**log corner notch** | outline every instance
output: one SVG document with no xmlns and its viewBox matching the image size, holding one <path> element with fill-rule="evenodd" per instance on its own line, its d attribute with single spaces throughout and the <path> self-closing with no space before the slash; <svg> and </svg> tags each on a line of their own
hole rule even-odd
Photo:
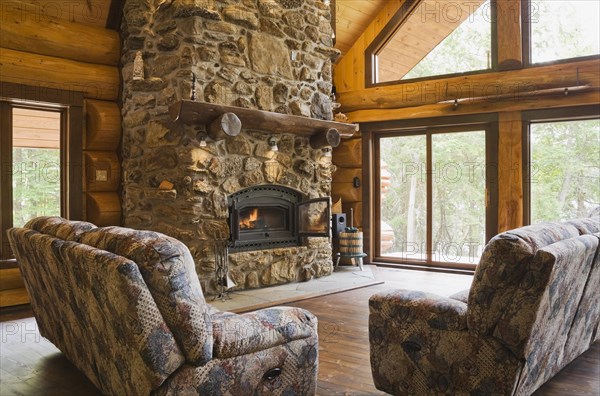
<svg viewBox="0 0 600 396">
<path fill-rule="evenodd" d="M 207 125 L 207 132 L 212 139 L 219 139 L 234 136 L 240 133 L 241 128 L 256 129 L 275 134 L 282 133 L 288 133 L 311 138 L 311 145 L 314 149 L 328 146 L 337 147 L 342 138 L 350 138 L 358 131 L 359 125 L 304 117 L 259 110 L 187 100 L 177 102 L 170 106 L 169 111 L 170 116 L 173 121 L 188 124 L 202 124 Z"/>
</svg>

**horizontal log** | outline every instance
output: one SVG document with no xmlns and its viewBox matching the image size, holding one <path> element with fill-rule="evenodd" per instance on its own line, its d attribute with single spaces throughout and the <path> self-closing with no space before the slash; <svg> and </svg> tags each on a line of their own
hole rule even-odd
<svg viewBox="0 0 600 396">
<path fill-rule="evenodd" d="M 546 89 L 590 84 L 593 88 L 600 86 L 600 63 L 596 60 L 584 61 L 546 66 L 533 67 L 510 71 L 475 74 L 457 77 L 433 79 L 358 90 L 340 93 L 338 99 L 342 105 L 341 111 L 346 113 L 363 109 L 387 109 L 417 106 L 438 103 L 443 101 L 466 98 L 489 98 L 490 100 L 507 95 L 516 98 L 522 98 L 530 92 Z"/>
<path fill-rule="evenodd" d="M 119 194 L 116 192 L 91 192 L 86 194 L 86 217 L 88 221 L 99 226 L 121 225 L 121 204 Z"/>
<path fill-rule="evenodd" d="M 7 269 L 0 269 L 0 291 L 3 290 L 22 288 L 24 287 L 24 285 L 19 268 L 11 268 Z"/>
<path fill-rule="evenodd" d="M 354 187 L 352 183 L 340 182 L 332 182 L 332 195 L 342 197 L 342 204 L 353 202 L 357 202 L 362 200 L 362 187 L 358 188 Z"/>
<path fill-rule="evenodd" d="M 290 133 L 308 137 L 316 133 L 333 128 L 338 130 L 341 137 L 348 138 L 358 131 L 358 125 L 317 119 L 252 109 L 201 102 L 183 100 L 170 105 L 169 112 L 172 120 L 188 124 L 209 124 L 222 114 L 227 113 L 233 113 L 241 120 L 243 128 L 256 129 L 273 133 Z"/>
<path fill-rule="evenodd" d="M 33 54 L 0 47 L 0 81 L 22 84 L 38 88 L 60 89 L 67 91 L 82 92 L 86 98 L 116 101 L 120 83 L 118 67 L 91 64 L 42 55 Z"/>
<path fill-rule="evenodd" d="M 332 159 L 333 163 L 338 166 L 343 167 L 360 167 L 362 164 L 362 146 L 361 139 L 352 139 L 345 141 L 339 146 L 333 150 Z"/>
<path fill-rule="evenodd" d="M 86 137 L 84 146 L 86 150 L 115 151 L 118 149 L 121 138 L 121 114 L 118 106 L 115 102 L 92 100 L 85 100 L 86 122 Z"/>
<path fill-rule="evenodd" d="M 85 170 L 86 168 L 84 184 L 87 192 L 104 191 L 117 191 L 120 185 L 120 181 L 121 169 L 119 160 L 116 152 L 108 151 L 84 151 Z"/>
<path fill-rule="evenodd" d="M 29 304 L 30 300 L 29 296 L 25 288 L 16 288 L 12 289 L 0 291 L 0 307 L 17 306 L 15 305 Z"/>
<path fill-rule="evenodd" d="M 43 19 L 54 21 L 60 20 L 64 20 L 105 28 L 110 10 L 111 0 L 76 1 L 66 0 L 62 1 L 52 0 L 20 0 L 29 6 L 31 10 L 37 18 L 36 20 Z"/>
<path fill-rule="evenodd" d="M 310 144 L 313 149 L 321 149 L 325 147 L 330 147 L 334 148 L 340 145 L 341 139 L 339 132 L 336 128 L 330 128 L 330 129 L 323 131 L 317 133 L 311 136 L 310 140 Z"/>
<path fill-rule="evenodd" d="M 339 167 L 333 175 L 333 182 L 341 182 L 352 183 L 354 178 L 357 177 L 362 181 L 362 168 L 345 168 Z"/>
<path fill-rule="evenodd" d="M 0 47 L 16 50 L 27 49 L 27 52 L 84 62 L 114 66 L 118 65 L 120 54 L 120 41 L 118 33 L 115 31 L 93 26 L 55 19 L 41 18 L 35 9 L 31 5 L 15 1 L 9 1 L 0 8 Z"/>
<path fill-rule="evenodd" d="M 207 130 L 208 134 L 213 140 L 217 140 L 224 139 L 228 137 L 234 137 L 238 135 L 241 131 L 242 125 L 241 121 L 236 114 L 229 112 L 220 115 L 208 126 Z"/>
<path fill-rule="evenodd" d="M 401 120 L 447 116 L 518 111 L 589 105 L 600 103 L 600 91 L 595 91 L 564 95 L 543 96 L 535 97 L 524 97 L 517 100 L 485 101 L 474 101 L 462 102 L 456 107 L 451 104 L 436 104 L 394 109 L 384 109 L 360 110 L 347 114 L 353 122 L 371 122 Z"/>
</svg>

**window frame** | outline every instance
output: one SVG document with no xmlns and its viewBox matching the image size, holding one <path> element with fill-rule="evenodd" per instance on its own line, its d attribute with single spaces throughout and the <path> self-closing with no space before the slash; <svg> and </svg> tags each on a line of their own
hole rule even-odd
<svg viewBox="0 0 600 396">
<path fill-rule="evenodd" d="M 82 168 L 83 124 L 83 96 L 82 92 L 40 87 L 36 87 L 4 82 L 0 82 L 0 163 L 2 175 L 0 179 L 1 190 L 0 197 L 0 268 L 13 268 L 16 262 L 8 244 L 6 231 L 13 226 L 12 151 L 12 108 L 26 108 L 41 110 L 57 111 L 61 113 L 60 164 L 61 204 L 61 216 L 74 220 L 81 220 L 83 216 L 83 177 Z"/>
<path fill-rule="evenodd" d="M 600 106 L 596 105 L 586 105 L 588 106 L 569 107 L 548 109 L 532 110 L 522 112 L 522 149 L 523 167 L 522 171 L 523 195 L 523 225 L 531 225 L 531 189 L 530 185 L 531 175 L 531 150 L 530 127 L 532 124 L 569 121 L 600 119 Z"/>
<path fill-rule="evenodd" d="M 402 258 L 382 257 L 380 250 L 381 240 L 380 230 L 381 214 L 379 209 L 381 205 L 380 197 L 381 186 L 379 142 L 384 137 L 426 135 L 427 143 L 427 168 L 431 169 L 431 135 L 439 133 L 463 132 L 481 130 L 486 130 L 486 169 L 491 166 L 495 168 L 496 174 L 486 179 L 486 189 L 489 202 L 486 208 L 486 222 L 485 227 L 486 243 L 498 232 L 498 116 L 494 113 L 465 116 L 450 116 L 434 118 L 397 121 L 390 121 L 361 124 L 361 129 L 363 136 L 363 184 L 365 188 L 363 192 L 363 229 L 365 236 L 365 249 L 368 255 L 367 262 L 400 267 L 409 266 L 418 268 L 469 271 L 473 271 L 476 264 L 470 264 L 434 261 L 430 259 L 429 254 L 426 261 Z M 427 223 L 426 236 L 427 252 L 431 251 L 432 243 L 432 180 L 428 177 L 427 184 Z"/>
<path fill-rule="evenodd" d="M 421 2 L 423 0 L 406 0 L 366 49 L 364 53 L 365 57 L 365 88 L 403 84 L 407 82 L 416 82 L 433 79 L 447 78 L 487 73 L 499 71 L 498 60 L 497 17 L 497 9 L 496 0 L 490 0 L 491 24 L 491 67 L 488 69 L 435 75 L 423 77 L 382 82 L 376 82 L 377 70 L 376 56 L 391 39 L 402 27 L 407 18 Z"/>
<path fill-rule="evenodd" d="M 531 0 L 521 0 L 521 26 L 522 32 L 521 36 L 522 38 L 522 60 L 524 68 L 545 66 L 557 64 L 578 62 L 579 61 L 583 61 L 600 59 L 600 54 L 581 56 L 577 57 L 556 59 L 551 61 L 533 63 L 531 58 L 532 54 L 531 29 L 532 23 L 531 25 L 530 10 Z"/>
</svg>

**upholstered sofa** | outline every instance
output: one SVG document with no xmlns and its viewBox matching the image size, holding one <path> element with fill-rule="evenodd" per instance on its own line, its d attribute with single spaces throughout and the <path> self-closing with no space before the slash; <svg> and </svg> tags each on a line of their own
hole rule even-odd
<svg viewBox="0 0 600 396">
<path fill-rule="evenodd" d="M 41 334 L 55 344 L 103 393 L 113 395 L 309 395 L 315 393 L 318 359 L 317 320 L 312 314 L 302 309 L 278 307 L 241 315 L 217 311 L 205 302 L 190 252 L 181 242 L 160 233 L 115 227 L 98 228 L 90 223 L 69 221 L 56 217 L 41 217 L 31 221 L 23 228 L 14 228 L 8 231 L 9 239 L 21 270 Z"/>
<path fill-rule="evenodd" d="M 523 227 L 497 235 L 486 245 L 470 289 L 447 298 L 425 292 L 402 290 L 384 292 L 370 298 L 369 336 L 372 373 L 377 389 L 397 395 L 529 395 L 599 339 L 600 298 L 599 217 L 559 223 L 547 223 Z"/>
</svg>

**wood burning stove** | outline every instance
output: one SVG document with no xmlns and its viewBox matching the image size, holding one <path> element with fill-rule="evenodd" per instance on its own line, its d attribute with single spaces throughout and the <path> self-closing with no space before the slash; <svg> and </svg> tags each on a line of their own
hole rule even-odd
<svg viewBox="0 0 600 396">
<path fill-rule="evenodd" d="M 288 246 L 299 246 L 302 242 L 302 238 L 308 236 L 315 236 L 330 237 L 330 197 L 307 200 L 303 200 L 303 195 L 299 192 L 287 187 L 275 185 L 260 185 L 241 190 L 228 197 L 229 211 L 229 223 L 231 232 L 229 246 L 234 250 L 256 250 Z"/>
</svg>

